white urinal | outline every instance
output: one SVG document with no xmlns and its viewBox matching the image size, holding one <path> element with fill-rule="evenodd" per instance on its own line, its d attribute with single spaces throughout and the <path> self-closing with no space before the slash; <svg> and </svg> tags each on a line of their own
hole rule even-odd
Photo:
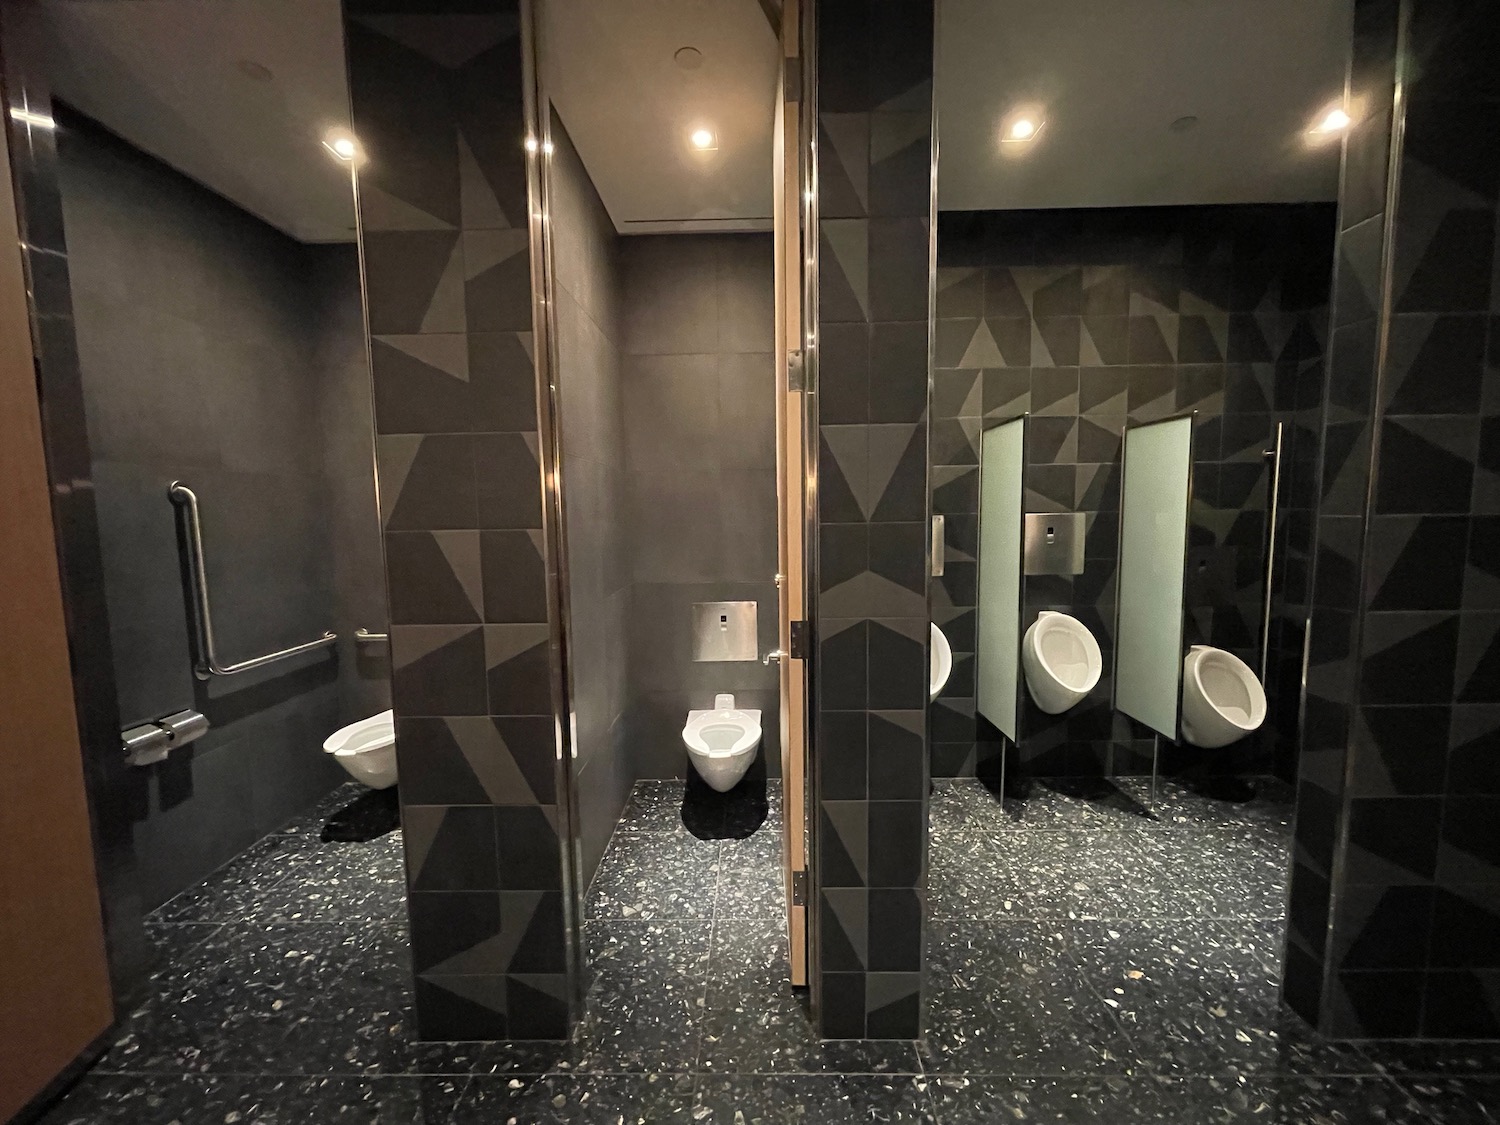
<svg viewBox="0 0 1500 1125">
<path fill-rule="evenodd" d="M 1260 727 L 1266 716 L 1266 698 L 1263 687 L 1250 667 L 1232 654 L 1216 648 L 1200 645 L 1192 647 L 1184 660 L 1182 692 L 1182 735 L 1188 743 L 1206 749 L 1218 748 L 1239 740 Z"/>
<path fill-rule="evenodd" d="M 1022 663 L 1026 682 L 1031 696 L 1041 710 L 1054 715 L 1065 712 L 1086 697 L 1098 682 L 1102 668 L 1102 655 L 1097 641 L 1082 623 L 1069 615 L 1054 611 L 1043 611 L 1025 634 L 1022 645 Z"/>
</svg>

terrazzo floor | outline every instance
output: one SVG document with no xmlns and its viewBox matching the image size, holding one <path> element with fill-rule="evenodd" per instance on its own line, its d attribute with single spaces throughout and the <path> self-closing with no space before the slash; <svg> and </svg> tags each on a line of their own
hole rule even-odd
<svg viewBox="0 0 1500 1125">
<path fill-rule="evenodd" d="M 1164 785 L 1154 805 L 1140 782 L 1084 792 L 1062 782 L 1038 782 L 1025 800 L 1000 802 L 975 781 L 940 781 L 934 786 L 930 859 L 929 1034 L 926 1043 L 820 1043 L 787 980 L 782 914 L 779 793 L 720 806 L 685 798 L 681 782 L 640 782 L 606 852 L 585 904 L 592 976 L 584 1022 L 567 1045 L 421 1044 L 411 1038 L 399 832 L 365 843 L 320 843 L 317 829 L 358 791 L 347 788 L 152 915 L 157 962 L 150 993 L 100 1062 L 43 1123 L 435 1123 L 684 1122 L 688 1125 L 887 1122 L 956 1125 L 994 1121 L 1493 1125 L 1500 1120 L 1500 1044 L 1347 1046 L 1322 1041 L 1275 998 L 1290 805 L 1271 784 L 1249 801 L 1225 801 Z"/>
</svg>

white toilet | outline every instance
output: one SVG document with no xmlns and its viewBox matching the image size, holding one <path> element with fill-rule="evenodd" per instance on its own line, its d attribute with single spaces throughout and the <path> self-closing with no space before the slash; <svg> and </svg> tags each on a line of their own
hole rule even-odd
<svg viewBox="0 0 1500 1125">
<path fill-rule="evenodd" d="M 340 729 L 323 742 L 324 751 L 332 755 L 354 779 L 376 789 L 387 789 L 397 782 L 397 767 L 393 710 L 388 710 Z"/>
<path fill-rule="evenodd" d="M 1033 699 L 1042 711 L 1052 714 L 1065 712 L 1086 697 L 1099 681 L 1102 668 L 1102 655 L 1097 641 L 1082 623 L 1069 615 L 1054 611 L 1043 611 L 1025 634 L 1022 645 L 1022 662 L 1026 683 Z"/>
<path fill-rule="evenodd" d="M 702 779 L 715 791 L 726 792 L 739 782 L 755 759 L 762 737 L 761 712 L 755 709 L 737 710 L 733 694 L 718 694 L 714 710 L 690 710 L 682 735 L 694 767 Z"/>
<path fill-rule="evenodd" d="M 1194 645 L 1184 659 L 1182 693 L 1182 735 L 1188 743 L 1206 749 L 1219 748 L 1238 740 L 1260 727 L 1266 716 L 1266 698 L 1263 687 L 1252 670 L 1241 660 L 1230 653 L 1210 646 Z"/>
</svg>

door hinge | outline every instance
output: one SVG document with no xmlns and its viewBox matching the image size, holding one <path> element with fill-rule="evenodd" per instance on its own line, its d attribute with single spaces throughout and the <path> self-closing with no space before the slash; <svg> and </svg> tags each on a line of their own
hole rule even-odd
<svg viewBox="0 0 1500 1125">
<path fill-rule="evenodd" d="M 792 906 L 803 906 L 807 904 L 808 885 L 807 870 L 794 870 L 791 874 Z"/>
<path fill-rule="evenodd" d="M 805 620 L 794 620 L 789 622 L 789 656 L 793 659 L 805 660 L 810 659 L 811 637 L 810 623 Z"/>
<path fill-rule="evenodd" d="M 805 391 L 805 377 L 803 353 L 799 350 L 789 351 L 787 357 L 787 383 L 789 391 Z"/>
</svg>

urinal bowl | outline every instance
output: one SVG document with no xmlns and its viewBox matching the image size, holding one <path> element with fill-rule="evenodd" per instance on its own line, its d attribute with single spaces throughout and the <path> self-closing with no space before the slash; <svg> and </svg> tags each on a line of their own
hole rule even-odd
<svg viewBox="0 0 1500 1125">
<path fill-rule="evenodd" d="M 387 711 L 342 728 L 325 740 L 323 747 L 354 779 L 375 789 L 386 789 L 397 782 L 397 768 L 393 711 Z"/>
<path fill-rule="evenodd" d="M 1202 749 L 1216 749 L 1237 741 L 1261 727 L 1266 715 L 1266 699 L 1263 687 L 1250 667 L 1233 654 L 1208 646 L 1193 646 L 1184 660 L 1182 695 L 1182 736 L 1189 743 Z"/>
<path fill-rule="evenodd" d="M 1102 671 L 1102 655 L 1098 643 L 1086 627 L 1075 618 L 1055 611 L 1043 611 L 1025 634 L 1022 645 L 1022 666 L 1028 690 L 1037 706 L 1047 714 L 1061 714 L 1085 698 L 1098 682 Z"/>
</svg>

